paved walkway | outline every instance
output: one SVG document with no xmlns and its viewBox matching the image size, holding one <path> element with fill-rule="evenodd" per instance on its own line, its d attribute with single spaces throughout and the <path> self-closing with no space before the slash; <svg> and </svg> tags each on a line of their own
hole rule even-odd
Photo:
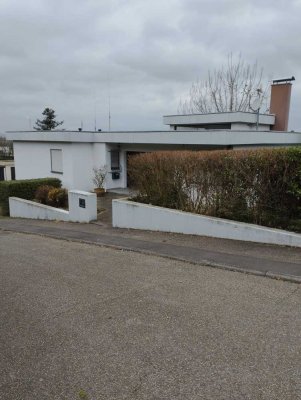
<svg viewBox="0 0 301 400">
<path fill-rule="evenodd" d="M 126 197 L 127 193 L 115 193 L 107 192 L 105 196 L 97 198 L 97 203 L 98 215 L 97 222 L 101 224 L 102 225 L 106 225 L 111 226 L 112 222 L 112 201 L 113 199 L 122 198 Z"/>
<path fill-rule="evenodd" d="M 89 243 L 96 245 L 111 247 L 148 254 L 152 254 L 202 265 L 206 265 L 260 275 L 297 282 L 301 282 L 301 249 L 293 248 L 211 238 L 158 232 L 140 231 L 112 228 L 108 223 L 84 224 L 3 218 L 0 221 L 0 230 L 42 235 L 59 239 Z"/>
</svg>

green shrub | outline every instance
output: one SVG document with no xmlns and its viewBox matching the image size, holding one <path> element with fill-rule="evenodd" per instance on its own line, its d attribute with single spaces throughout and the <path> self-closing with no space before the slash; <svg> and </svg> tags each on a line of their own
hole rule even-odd
<svg viewBox="0 0 301 400">
<path fill-rule="evenodd" d="M 180 210 L 279 228 L 287 228 L 293 225 L 297 231 L 301 217 L 301 147 L 288 148 L 251 150 L 210 151 L 198 152 L 187 151 L 171 152 L 157 152 L 138 155 L 130 160 L 128 170 L 130 180 L 135 183 L 138 192 L 137 201 Z"/>
<path fill-rule="evenodd" d="M 17 197 L 29 200 L 33 199 L 37 190 L 37 188 L 43 185 L 50 185 L 54 187 L 61 187 L 61 181 L 56 178 L 42 178 L 38 179 L 24 180 L 4 181 L 0 182 L 0 206 L 4 215 L 9 215 L 9 206 L 8 201 L 9 197 Z"/>
<path fill-rule="evenodd" d="M 68 193 L 66 189 L 62 188 L 53 188 L 48 192 L 47 203 L 49 205 L 55 207 L 61 207 L 66 208 L 68 205 Z"/>
</svg>

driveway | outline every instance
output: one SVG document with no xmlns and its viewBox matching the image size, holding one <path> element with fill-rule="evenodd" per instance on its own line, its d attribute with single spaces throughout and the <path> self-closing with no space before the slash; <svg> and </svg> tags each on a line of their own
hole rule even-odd
<svg viewBox="0 0 301 400">
<path fill-rule="evenodd" d="M 1 308 L 1 355 L 0 398 L 4 400 L 62 399 L 66 400 L 79 399 L 190 399 L 238 400 L 247 399 L 300 399 L 301 387 L 300 353 L 301 333 L 301 308 L 300 285 L 292 283 L 201 266 L 154 256 L 24 234 L 0 231 Z"/>
</svg>

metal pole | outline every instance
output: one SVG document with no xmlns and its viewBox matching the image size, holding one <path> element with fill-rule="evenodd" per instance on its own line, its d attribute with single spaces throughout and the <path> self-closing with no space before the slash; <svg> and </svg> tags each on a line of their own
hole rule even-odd
<svg viewBox="0 0 301 400">
<path fill-rule="evenodd" d="M 259 122 L 259 113 L 260 109 L 258 107 L 257 114 L 256 129 L 257 130 L 258 130 Z"/>
</svg>

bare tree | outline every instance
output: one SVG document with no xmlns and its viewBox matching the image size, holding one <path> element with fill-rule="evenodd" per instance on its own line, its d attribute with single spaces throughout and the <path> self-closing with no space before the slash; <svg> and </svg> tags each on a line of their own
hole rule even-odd
<svg viewBox="0 0 301 400">
<path fill-rule="evenodd" d="M 233 60 L 232 54 L 230 54 L 226 64 L 219 69 L 208 73 L 207 79 L 203 81 L 198 80 L 192 84 L 188 98 L 183 103 L 181 100 L 177 111 L 184 114 L 222 112 L 249 111 L 256 98 L 258 107 L 266 105 L 268 89 L 268 84 L 263 85 L 262 81 L 263 69 L 259 69 L 256 61 L 253 65 L 245 64 L 240 54 L 237 60 Z"/>
</svg>

